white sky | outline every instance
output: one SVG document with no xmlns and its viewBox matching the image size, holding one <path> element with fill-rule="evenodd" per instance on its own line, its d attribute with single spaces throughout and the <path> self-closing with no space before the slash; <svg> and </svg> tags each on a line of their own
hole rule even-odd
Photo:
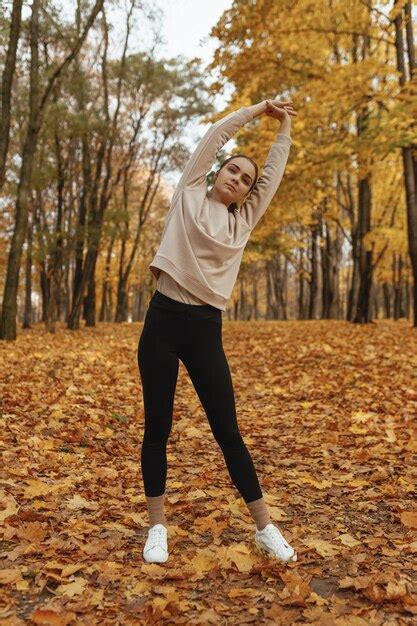
<svg viewBox="0 0 417 626">
<path fill-rule="evenodd" d="M 211 62 L 214 51 L 219 43 L 217 39 L 209 37 L 210 30 L 217 22 L 223 12 L 231 7 L 233 0 L 154 0 L 154 5 L 162 10 L 163 14 L 162 24 L 163 28 L 161 35 L 165 43 L 158 46 L 159 56 L 170 57 L 180 55 L 190 58 L 201 57 L 203 65 L 207 65 Z M 189 127 L 189 136 L 192 140 L 184 142 L 191 151 L 196 146 L 196 142 L 204 133 L 209 126 L 190 122 Z M 228 93 L 225 97 L 217 94 L 214 101 L 216 109 L 220 110 L 226 107 Z M 166 180 L 174 185 L 178 182 L 181 172 L 171 174 L 166 176 Z"/>
<path fill-rule="evenodd" d="M 154 5 L 160 8 L 164 14 L 162 35 L 166 41 L 165 52 L 167 56 L 174 56 L 178 54 L 183 54 L 190 57 L 198 56 L 208 63 L 216 46 L 217 40 L 209 38 L 208 34 L 223 12 L 231 7 L 233 0 L 154 0 Z"/>
</svg>

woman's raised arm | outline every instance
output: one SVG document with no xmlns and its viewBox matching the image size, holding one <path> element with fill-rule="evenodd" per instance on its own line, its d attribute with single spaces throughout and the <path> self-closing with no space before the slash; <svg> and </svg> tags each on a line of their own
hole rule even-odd
<svg viewBox="0 0 417 626">
<path fill-rule="evenodd" d="M 206 185 L 206 178 L 209 172 L 212 167 L 218 152 L 237 131 L 248 122 L 253 119 L 252 114 L 251 107 L 241 107 L 212 124 L 201 139 L 187 163 L 175 190 L 174 197 L 183 187 L 197 187 Z"/>
<path fill-rule="evenodd" d="M 263 169 L 263 173 L 258 179 L 248 198 L 241 206 L 238 212 L 240 216 L 244 219 L 251 229 L 253 229 L 267 209 L 275 194 L 282 180 L 289 154 L 290 147 L 292 142 L 290 134 L 291 128 L 291 116 L 296 114 L 292 107 L 284 108 L 274 106 L 274 101 L 267 101 L 266 114 L 275 117 L 281 121 L 280 130 L 270 148 Z"/>
<path fill-rule="evenodd" d="M 228 114 L 210 126 L 197 145 L 186 165 L 182 175 L 175 189 L 171 202 L 171 207 L 175 205 L 179 194 L 184 187 L 188 188 L 205 187 L 207 176 L 212 167 L 218 152 L 236 133 L 240 128 L 253 119 L 271 110 L 271 105 L 273 108 L 273 116 L 278 104 L 281 111 L 287 107 L 292 108 L 291 100 L 283 102 L 276 100 L 264 100 L 257 104 L 240 108 Z M 283 122 L 281 124 L 281 132 L 287 132 L 282 128 Z"/>
</svg>

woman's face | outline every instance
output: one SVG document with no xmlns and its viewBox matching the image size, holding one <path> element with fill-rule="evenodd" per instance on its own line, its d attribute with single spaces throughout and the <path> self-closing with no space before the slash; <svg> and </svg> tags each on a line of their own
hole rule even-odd
<svg viewBox="0 0 417 626">
<path fill-rule="evenodd" d="M 235 157 L 222 167 L 217 174 L 213 188 L 217 197 L 223 202 L 228 205 L 234 202 L 241 203 L 247 194 L 256 177 L 256 171 L 254 165 L 247 159 L 243 157 Z"/>
</svg>

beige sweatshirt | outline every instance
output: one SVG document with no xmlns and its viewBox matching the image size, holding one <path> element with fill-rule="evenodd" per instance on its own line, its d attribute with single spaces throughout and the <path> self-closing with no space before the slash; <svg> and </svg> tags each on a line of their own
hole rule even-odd
<svg viewBox="0 0 417 626">
<path fill-rule="evenodd" d="M 281 182 L 288 158 L 291 141 L 290 135 L 278 133 L 269 150 L 262 173 L 247 199 L 233 212 L 228 211 L 227 205 L 208 196 L 206 178 L 214 163 L 217 153 L 240 128 L 252 119 L 252 114 L 247 107 L 241 107 L 211 125 L 194 150 L 175 189 L 168 212 L 165 218 L 159 247 L 149 267 L 163 293 L 178 300 L 197 304 L 208 303 L 224 311 L 233 289 L 239 270 L 244 250 L 253 229 L 267 209 Z"/>
<path fill-rule="evenodd" d="M 183 287 L 166 272 L 161 269 L 157 280 L 156 289 L 161 293 L 173 299 L 183 303 L 197 305 L 203 305 L 207 303 L 198 298 L 189 291 Z"/>
</svg>

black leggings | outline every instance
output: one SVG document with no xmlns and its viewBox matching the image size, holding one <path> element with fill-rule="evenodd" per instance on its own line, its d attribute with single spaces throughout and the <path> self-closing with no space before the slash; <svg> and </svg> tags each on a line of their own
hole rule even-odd
<svg viewBox="0 0 417 626">
<path fill-rule="evenodd" d="M 251 502 L 263 496 L 251 456 L 242 438 L 237 421 L 231 374 L 222 343 L 222 310 L 209 304 L 195 305 L 179 302 L 156 290 L 150 300 L 138 346 L 137 354 L 143 393 L 145 417 L 145 426 L 141 452 L 141 467 L 146 496 L 159 496 L 165 492 L 167 469 L 166 447 L 172 424 L 174 398 L 180 359 L 186 368 L 206 414 L 213 434 L 223 453 L 228 471 L 232 481 L 246 502 Z"/>
</svg>

